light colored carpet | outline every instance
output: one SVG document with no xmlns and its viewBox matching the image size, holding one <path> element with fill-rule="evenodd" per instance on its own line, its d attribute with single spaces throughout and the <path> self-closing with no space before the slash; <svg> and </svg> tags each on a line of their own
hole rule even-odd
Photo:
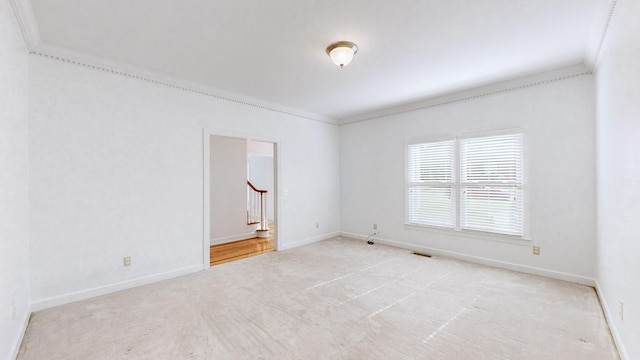
<svg viewBox="0 0 640 360">
<path fill-rule="evenodd" d="M 410 251 L 345 239 L 333 239 L 292 250 L 272 253 L 218 266 L 203 272 L 33 313 L 18 359 L 392 359 L 619 359 L 594 290 L 584 286 L 437 257 L 429 258 L 412 255 Z"/>
</svg>

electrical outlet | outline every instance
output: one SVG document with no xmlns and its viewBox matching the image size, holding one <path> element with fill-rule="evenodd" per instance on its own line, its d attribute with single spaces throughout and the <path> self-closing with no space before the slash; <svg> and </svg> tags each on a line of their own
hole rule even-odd
<svg viewBox="0 0 640 360">
<path fill-rule="evenodd" d="M 620 320 L 623 321 L 624 321 L 624 304 L 622 300 L 619 300 L 619 310 Z"/>
<path fill-rule="evenodd" d="M 533 246 L 533 255 L 540 255 L 540 247 L 538 246 Z"/>
<path fill-rule="evenodd" d="M 377 230 L 378 228 L 378 226 L 375 222 L 373 225 L 373 230 Z"/>
<path fill-rule="evenodd" d="M 131 257 L 129 256 L 127 256 L 123 258 L 123 266 L 125 266 L 126 267 L 131 265 Z"/>
<path fill-rule="evenodd" d="M 319 227 L 319 223 L 317 221 L 315 225 L 316 229 L 320 228 Z"/>
<path fill-rule="evenodd" d="M 13 299 L 11 305 L 11 319 L 12 321 L 16 319 L 16 310 L 15 299 Z"/>
</svg>

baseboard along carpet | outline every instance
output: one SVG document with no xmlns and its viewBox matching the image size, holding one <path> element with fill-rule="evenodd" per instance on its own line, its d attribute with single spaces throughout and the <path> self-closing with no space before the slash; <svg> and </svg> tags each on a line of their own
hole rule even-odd
<svg viewBox="0 0 640 360">
<path fill-rule="evenodd" d="M 368 245 L 362 241 L 337 238 L 290 250 L 263 255 L 217 266 L 206 271 L 33 313 L 18 356 L 19 360 L 44 359 L 432 359 L 619 359 L 594 290 L 590 287 L 439 257 L 416 256 L 411 251 L 380 245 Z"/>
</svg>

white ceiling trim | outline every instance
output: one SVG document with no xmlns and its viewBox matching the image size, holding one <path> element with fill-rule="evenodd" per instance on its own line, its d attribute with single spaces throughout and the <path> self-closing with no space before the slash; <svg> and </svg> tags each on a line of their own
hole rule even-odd
<svg viewBox="0 0 640 360">
<path fill-rule="evenodd" d="M 30 0 L 8 0 L 16 18 L 26 46 L 29 51 L 32 51 L 41 44 L 40 34 Z"/>
<path fill-rule="evenodd" d="M 201 84 L 143 68 L 75 51 L 58 46 L 45 43 L 41 43 L 38 48 L 30 51 L 31 54 L 105 72 L 123 76 L 164 86 L 227 101 L 306 119 L 335 125 L 339 124 L 337 120 L 319 115 L 248 97 L 214 88 Z"/>
<path fill-rule="evenodd" d="M 518 90 L 534 86 L 542 85 L 573 78 L 592 74 L 591 70 L 583 64 L 576 65 L 519 78 L 444 95 L 427 99 L 420 101 L 380 110 L 375 112 L 362 115 L 341 120 L 341 125 L 371 120 L 401 113 L 416 111 L 428 108 L 485 97 Z"/>
<path fill-rule="evenodd" d="M 618 4 L 618 0 L 609 0 L 605 1 L 603 0 L 602 5 L 597 10 L 594 16 L 592 31 L 587 46 L 585 58 L 585 63 L 592 71 L 596 71 L 598 62 L 603 45 L 612 21 Z M 604 6 L 606 2 L 608 6 Z"/>
<path fill-rule="evenodd" d="M 337 120 L 324 116 L 237 94 L 210 87 L 205 85 L 136 66 L 79 52 L 59 46 L 42 42 L 30 0 L 10 0 L 27 48 L 30 54 L 44 57 L 105 72 L 123 76 L 218 99 L 306 119 L 335 125 L 339 124 Z"/>
<path fill-rule="evenodd" d="M 148 82 L 240 104 L 334 125 L 339 125 L 374 119 L 395 114 L 472 99 L 573 77 L 590 74 L 594 71 L 601 48 L 619 0 L 602 0 L 594 19 L 598 26 L 594 26 L 584 59 L 584 65 L 578 65 L 550 72 L 484 86 L 480 86 L 435 97 L 431 97 L 415 102 L 388 107 L 380 110 L 341 119 L 336 119 L 305 111 L 230 92 L 148 69 L 91 55 L 55 45 L 42 42 L 30 0 L 9 0 L 15 14 L 27 47 L 31 54 Z M 555 74 L 549 79 L 548 74 Z M 604 16 L 608 9 L 608 17 Z"/>
</svg>

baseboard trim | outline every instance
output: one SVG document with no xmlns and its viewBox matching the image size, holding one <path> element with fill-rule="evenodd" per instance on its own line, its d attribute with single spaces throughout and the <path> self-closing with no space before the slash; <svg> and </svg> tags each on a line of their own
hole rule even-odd
<svg viewBox="0 0 640 360">
<path fill-rule="evenodd" d="M 99 296 L 109 294 L 115 292 L 153 283 L 181 276 L 201 271 L 204 268 L 202 264 L 191 266 L 158 274 L 154 274 L 133 279 L 115 283 L 61 295 L 39 300 L 31 303 L 31 312 L 39 311 L 61 305 Z"/>
<path fill-rule="evenodd" d="M 524 265 L 460 253 L 452 251 L 433 248 L 397 241 L 381 238 L 377 236 L 374 238 L 376 243 L 402 248 L 414 251 L 426 252 L 431 254 L 448 257 L 489 266 L 510 270 L 561 280 L 588 286 L 595 286 L 595 279 L 573 274 Z M 340 236 L 362 240 L 366 240 L 369 236 L 358 234 L 345 232 L 341 232 Z"/>
<path fill-rule="evenodd" d="M 280 251 L 287 250 L 298 247 L 302 246 L 307 245 L 339 236 L 340 236 L 340 232 L 333 232 L 331 233 L 325 234 L 310 238 L 294 242 L 282 244 L 278 246 L 277 250 Z"/>
<path fill-rule="evenodd" d="M 25 334 L 29 323 L 32 311 L 30 305 L 21 321 L 21 326 L 19 330 L 19 335 L 15 341 L 10 359 L 16 359 L 18 354 Z"/>
<path fill-rule="evenodd" d="M 613 320 L 613 316 L 609 306 L 604 295 L 597 279 L 596 278 L 594 287 L 598 297 L 606 320 L 612 337 L 617 348 L 621 360 L 629 360 L 630 358 L 628 354 Z"/>
</svg>

